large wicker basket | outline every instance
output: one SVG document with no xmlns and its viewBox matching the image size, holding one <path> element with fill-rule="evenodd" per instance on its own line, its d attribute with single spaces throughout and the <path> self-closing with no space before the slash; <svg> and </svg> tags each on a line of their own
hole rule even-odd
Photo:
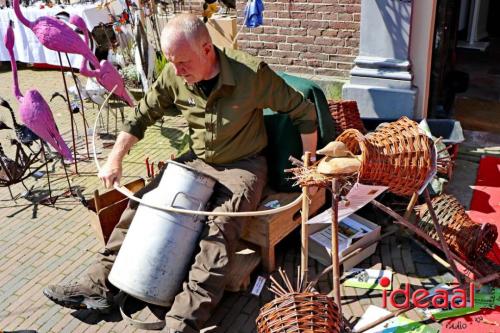
<svg viewBox="0 0 500 333">
<path fill-rule="evenodd" d="M 488 223 L 484 224 L 478 224 L 473 222 L 466 213 L 464 207 L 460 204 L 456 198 L 450 195 L 441 195 L 432 199 L 432 205 L 435 211 L 439 224 L 441 225 L 445 240 L 450 247 L 450 249 L 467 261 L 471 262 L 484 257 L 492 248 L 496 241 L 498 234 L 496 226 Z M 439 240 L 426 204 L 417 208 L 419 219 L 418 226 L 435 240 Z"/>
<path fill-rule="evenodd" d="M 366 130 L 360 116 L 356 101 L 352 100 L 330 100 L 328 102 L 329 110 L 331 115 L 334 120 L 337 133 L 341 133 L 347 129 L 356 129 L 363 133 L 366 133 Z"/>
<path fill-rule="evenodd" d="M 428 179 L 435 168 L 435 149 L 432 141 L 418 128 L 418 124 L 406 117 L 402 117 L 397 121 L 389 123 L 364 136 L 359 130 L 349 129 L 343 132 L 336 140 L 345 143 L 349 150 L 355 154 L 361 154 L 361 166 L 359 172 L 359 182 L 366 184 L 388 186 L 390 192 L 398 195 L 409 196 L 420 189 Z"/>
<path fill-rule="evenodd" d="M 290 293 L 280 297 L 276 298 L 262 307 L 256 321 L 258 333 L 276 333 L 299 332 L 332 333 L 336 333 L 340 332 L 340 321 L 338 308 L 333 299 L 322 294 L 306 292 L 308 293 Z"/>
</svg>

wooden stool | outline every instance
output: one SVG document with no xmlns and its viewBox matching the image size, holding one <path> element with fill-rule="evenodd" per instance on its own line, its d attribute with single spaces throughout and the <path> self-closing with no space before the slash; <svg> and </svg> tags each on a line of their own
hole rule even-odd
<svg viewBox="0 0 500 333">
<path fill-rule="evenodd" d="M 260 247 L 263 267 L 267 272 L 271 272 L 275 270 L 275 246 L 285 237 L 301 224 L 301 217 L 300 213 L 301 207 L 301 201 L 295 207 L 277 214 L 255 217 L 250 218 L 243 231 L 242 239 Z M 270 189 L 266 189 L 261 203 L 258 210 L 265 210 L 270 209 L 264 206 L 267 203 L 274 200 L 278 200 L 281 206 L 287 205 L 298 197 L 301 193 L 282 193 L 274 192 Z M 320 188 L 311 199 L 309 210 L 309 215 L 312 216 L 324 205 L 326 200 L 325 193 L 325 188 Z"/>
</svg>

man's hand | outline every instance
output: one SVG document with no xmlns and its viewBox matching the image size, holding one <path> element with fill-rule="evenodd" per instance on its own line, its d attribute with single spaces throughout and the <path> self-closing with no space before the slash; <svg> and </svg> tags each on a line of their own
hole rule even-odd
<svg viewBox="0 0 500 333">
<path fill-rule="evenodd" d="M 138 142 L 138 138 L 128 133 L 124 132 L 120 132 L 114 145 L 110 153 L 107 161 L 101 169 L 98 175 L 99 178 L 107 189 L 112 188 L 115 183 L 119 184 L 122 174 L 122 162 L 124 157 L 133 145 Z"/>
<path fill-rule="evenodd" d="M 107 161 L 101 169 L 98 175 L 99 179 L 103 182 L 105 188 L 108 189 L 113 187 L 114 183 L 119 184 L 122 174 L 122 162 L 110 156 Z"/>
</svg>

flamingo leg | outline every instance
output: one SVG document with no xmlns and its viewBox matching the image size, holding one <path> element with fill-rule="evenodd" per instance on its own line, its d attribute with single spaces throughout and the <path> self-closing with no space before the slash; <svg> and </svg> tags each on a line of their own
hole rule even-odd
<svg viewBox="0 0 500 333">
<path fill-rule="evenodd" d="M 69 191 L 71 194 L 72 195 L 73 195 L 72 188 L 67 171 L 66 167 L 64 163 L 64 159 L 61 155 L 61 163 L 63 167 L 65 174 L 66 179 L 69 187 L 68 186 Z"/>
<path fill-rule="evenodd" d="M 81 114 L 83 119 L 84 129 L 84 133 L 86 146 L 87 156 L 90 160 L 89 144 L 88 141 L 87 128 L 89 128 L 88 124 L 85 117 L 84 104 L 81 94 L 80 90 L 78 87 L 76 75 L 71 65 L 71 63 L 69 57 L 67 53 L 65 53 L 66 58 L 75 84 L 75 86 L 79 96 L 81 108 Z"/>
<path fill-rule="evenodd" d="M 77 153 L 76 149 L 75 134 L 73 114 L 71 108 L 68 91 L 67 85 L 64 73 L 63 65 L 62 64 L 61 54 L 62 53 L 58 52 L 59 62 L 65 90 L 68 107 L 70 113 L 71 121 L 71 126 L 72 138 L 74 162 L 75 173 L 78 174 L 78 168 L 76 154 Z"/>
<path fill-rule="evenodd" d="M 50 177 L 49 174 L 48 163 L 49 162 L 45 161 L 46 177 L 47 175 L 48 186 L 50 202 L 53 202 L 53 199 L 51 189 Z M 45 150 L 43 144 L 41 146 L 42 151 L 42 155 L 45 156 Z M 40 141 L 42 141 L 41 138 Z"/>
</svg>

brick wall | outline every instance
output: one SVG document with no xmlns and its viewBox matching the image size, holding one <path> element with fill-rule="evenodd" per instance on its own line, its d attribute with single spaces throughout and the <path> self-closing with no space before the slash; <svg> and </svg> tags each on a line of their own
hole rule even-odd
<svg viewBox="0 0 500 333">
<path fill-rule="evenodd" d="M 348 77 L 354 58 L 358 55 L 360 22 L 360 0 L 263 0 L 265 8 L 264 15 L 264 23 L 261 27 L 250 29 L 245 27 L 241 32 L 238 39 L 239 48 L 259 57 L 269 63 L 273 69 L 287 72 L 338 77 Z M 243 25 L 243 10 L 247 1 L 237 0 L 238 26 Z"/>
</svg>

